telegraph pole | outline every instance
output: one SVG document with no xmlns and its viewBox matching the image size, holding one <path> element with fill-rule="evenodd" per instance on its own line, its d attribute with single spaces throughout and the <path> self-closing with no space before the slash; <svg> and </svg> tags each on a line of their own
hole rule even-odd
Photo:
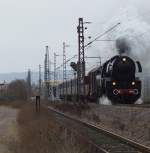
<svg viewBox="0 0 150 153">
<path fill-rule="evenodd" d="M 84 47 L 84 25 L 83 18 L 79 18 L 79 24 L 77 28 L 78 38 L 78 59 L 77 66 L 78 64 L 77 75 L 77 93 L 79 102 L 81 102 L 81 96 L 84 103 L 85 89 L 84 79 L 85 77 L 85 62 Z"/>
</svg>

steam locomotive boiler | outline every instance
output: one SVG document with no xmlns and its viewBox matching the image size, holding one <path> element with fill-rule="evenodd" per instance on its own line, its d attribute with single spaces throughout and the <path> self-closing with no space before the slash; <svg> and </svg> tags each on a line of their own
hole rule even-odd
<svg viewBox="0 0 150 153">
<path fill-rule="evenodd" d="M 142 72 L 142 68 L 140 62 L 138 61 L 133 61 L 130 57 L 126 56 L 115 56 L 106 62 L 100 67 L 89 72 L 90 83 L 89 86 L 89 98 L 95 100 L 99 97 L 104 96 L 108 97 L 113 103 L 126 103 L 133 104 L 136 100 L 140 98 L 141 94 L 141 83 L 140 79 L 135 76 L 136 72 Z"/>
</svg>

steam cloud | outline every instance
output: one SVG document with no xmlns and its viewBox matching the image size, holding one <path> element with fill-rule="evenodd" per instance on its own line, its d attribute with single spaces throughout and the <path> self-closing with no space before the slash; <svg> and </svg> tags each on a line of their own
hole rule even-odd
<svg viewBox="0 0 150 153">
<path fill-rule="evenodd" d="M 135 60 L 140 61 L 143 68 L 143 72 L 142 77 L 139 73 L 140 78 L 145 78 L 145 75 L 149 75 L 150 63 L 150 26 L 148 22 L 146 22 L 142 16 L 140 16 L 137 9 L 133 7 L 129 7 L 129 8 L 122 9 L 118 12 L 117 16 L 112 19 L 105 27 L 105 29 L 108 29 L 114 25 L 119 22 L 121 23 L 117 28 L 107 35 L 107 39 L 114 40 L 115 40 L 115 43 L 107 43 L 103 50 L 108 50 L 107 54 L 103 53 L 103 56 L 107 56 L 109 55 L 111 57 L 117 54 L 121 54 L 129 56 Z M 140 98 L 136 103 L 140 104 L 143 102 Z M 103 98 L 104 102 L 108 104 L 108 103 L 107 99 Z M 144 91 L 141 92 L 144 93 Z"/>
<path fill-rule="evenodd" d="M 143 100 L 141 98 L 139 99 L 134 103 L 137 104 L 143 104 Z"/>
<path fill-rule="evenodd" d="M 104 96 L 99 99 L 99 104 L 106 105 L 112 105 L 111 101 L 106 97 Z"/>
<path fill-rule="evenodd" d="M 131 48 L 130 43 L 126 40 L 128 39 L 122 38 L 118 38 L 116 41 L 116 47 L 119 54 L 124 54 L 125 53 L 129 54 L 131 50 Z"/>
<path fill-rule="evenodd" d="M 107 35 L 108 39 L 116 40 L 115 43 L 111 44 L 109 47 L 110 50 L 113 51 L 114 55 L 119 53 L 120 54 L 125 54 L 136 60 L 138 60 L 141 62 L 145 69 L 150 67 L 150 62 L 150 25 L 138 14 L 138 10 L 137 9 L 133 7 L 128 7 L 130 8 L 122 9 L 121 9 L 117 16 L 110 21 L 106 27 L 107 29 L 112 26 L 119 22 L 121 23 L 115 30 Z"/>
</svg>

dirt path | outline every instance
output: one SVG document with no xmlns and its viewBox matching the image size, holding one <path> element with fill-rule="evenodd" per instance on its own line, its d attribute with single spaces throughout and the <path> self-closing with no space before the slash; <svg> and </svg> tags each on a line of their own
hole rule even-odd
<svg viewBox="0 0 150 153">
<path fill-rule="evenodd" d="M 12 153 L 10 148 L 14 145 L 17 140 L 17 127 L 16 118 L 18 110 L 16 109 L 11 108 L 3 106 L 0 106 L 0 153 Z M 13 142 L 14 144 L 12 144 Z"/>
</svg>

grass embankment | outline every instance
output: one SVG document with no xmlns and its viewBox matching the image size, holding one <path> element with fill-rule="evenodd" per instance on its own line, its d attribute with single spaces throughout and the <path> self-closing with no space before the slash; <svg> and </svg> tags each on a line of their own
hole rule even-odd
<svg viewBox="0 0 150 153">
<path fill-rule="evenodd" d="M 86 119 L 86 116 L 84 116 L 82 115 L 86 112 L 91 112 L 91 107 L 88 105 L 81 105 L 83 106 L 77 105 L 72 105 L 74 104 L 70 105 L 69 103 L 52 103 L 47 105 L 51 106 L 53 108 L 62 112 L 69 113 L 71 115 L 79 117 L 81 120 L 81 118 Z M 88 119 L 89 121 L 100 122 L 100 119 L 98 115 L 94 113 L 93 113 L 88 116 L 87 117 Z"/>
<path fill-rule="evenodd" d="M 11 102 L 0 102 L 0 106 L 4 106 L 9 107 L 14 109 L 18 109 L 18 113 L 16 118 L 16 122 L 17 138 L 16 137 L 12 137 L 11 139 L 6 142 L 9 150 L 10 150 L 10 153 L 90 153 L 92 152 L 88 150 L 94 149 L 89 146 L 89 145 L 85 140 L 74 133 L 73 133 L 58 123 L 53 115 L 49 114 L 48 110 L 42 107 L 40 112 L 38 115 L 35 111 L 35 106 L 33 103 L 29 102 L 18 101 L 15 101 Z M 78 131 L 75 132 L 78 133 Z"/>
<path fill-rule="evenodd" d="M 76 135 L 72 134 L 68 134 L 68 132 L 65 128 L 60 125 L 55 121 L 55 117 L 49 115 L 47 109 L 41 108 L 41 113 L 39 114 L 35 113 L 35 109 L 33 104 L 25 104 L 21 109 L 18 115 L 17 122 L 18 120 L 19 140 L 18 145 L 16 151 L 15 149 L 15 153 L 86 153 L 87 151 L 87 144 L 82 141 L 82 139 L 78 138 Z"/>
<path fill-rule="evenodd" d="M 81 119 L 85 121 L 91 122 L 91 123 L 96 125 L 97 126 L 102 127 L 112 132 L 114 132 L 119 135 L 123 136 L 127 138 L 142 144 L 146 146 L 150 147 L 150 111 L 149 107 L 145 108 L 139 107 L 133 107 L 123 106 L 111 105 L 109 106 L 105 105 L 89 104 L 89 109 L 88 107 L 83 109 L 81 109 L 73 105 L 65 104 L 61 103 L 53 104 L 49 105 L 54 108 L 64 112 L 70 115 L 72 115 Z"/>
<path fill-rule="evenodd" d="M 17 101 L 0 101 L 0 106 L 4 106 L 18 109 L 22 108 L 27 102 L 28 101 L 15 100 Z"/>
<path fill-rule="evenodd" d="M 57 103 L 54 102 L 52 103 L 47 104 L 48 106 L 53 107 L 53 108 L 58 110 L 62 112 L 67 112 L 73 115 L 76 115 L 80 117 L 84 111 L 90 111 L 90 107 L 87 105 L 76 105 L 72 103 L 73 104 L 60 102 L 59 103 L 55 102 Z"/>
</svg>

